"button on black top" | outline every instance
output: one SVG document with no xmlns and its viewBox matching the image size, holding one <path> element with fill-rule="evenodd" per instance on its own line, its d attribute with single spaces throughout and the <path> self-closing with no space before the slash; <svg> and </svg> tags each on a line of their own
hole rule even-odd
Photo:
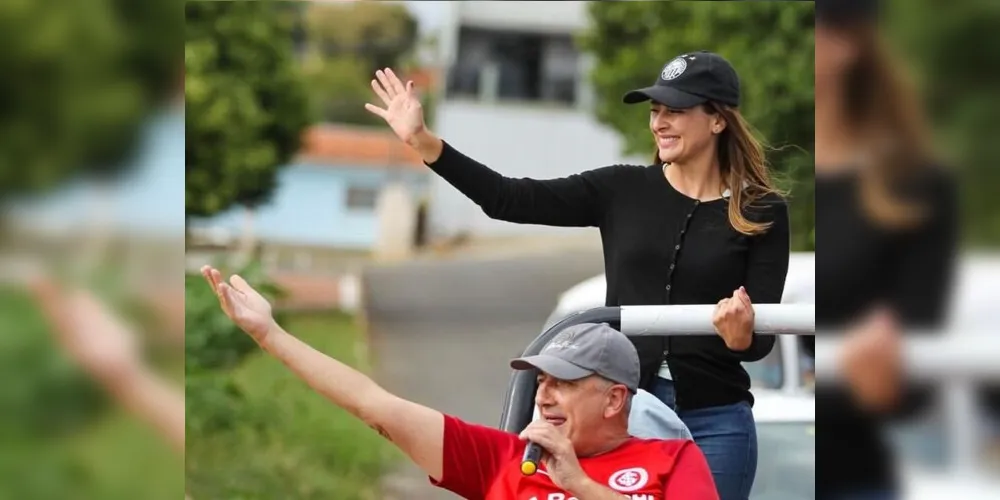
<svg viewBox="0 0 1000 500">
<path fill-rule="evenodd" d="M 789 261 L 789 226 L 787 204 L 775 195 L 759 201 L 745 212 L 750 220 L 772 222 L 772 228 L 762 235 L 750 237 L 737 232 L 728 224 L 728 199 L 697 202 L 675 190 L 665 179 L 660 165 L 640 166 L 614 165 L 551 180 L 508 178 L 465 156 L 446 143 L 440 159 L 428 166 L 483 209 L 490 218 L 518 223 L 599 228 L 604 242 L 604 259 L 607 283 L 606 305 L 715 304 L 743 285 L 754 303 L 780 303 Z M 740 353 L 729 350 L 718 335 L 673 337 L 670 344 L 670 368 L 675 381 L 677 405 L 688 409 L 729 404 L 742 400 L 752 402 L 748 375 L 739 362 L 760 360 L 773 348 L 774 336 L 755 336 L 749 349 Z M 648 389 L 662 362 L 666 340 L 662 337 L 634 337 L 641 364 L 642 386 Z"/>
</svg>

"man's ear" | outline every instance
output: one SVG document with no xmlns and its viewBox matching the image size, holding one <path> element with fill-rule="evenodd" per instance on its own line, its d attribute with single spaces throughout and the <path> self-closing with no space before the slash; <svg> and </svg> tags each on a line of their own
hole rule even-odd
<svg viewBox="0 0 1000 500">
<path fill-rule="evenodd" d="M 605 417 L 608 418 L 624 413 L 627 400 L 627 390 L 624 386 L 618 385 L 614 385 L 608 393 L 608 402 L 605 411 Z"/>
</svg>

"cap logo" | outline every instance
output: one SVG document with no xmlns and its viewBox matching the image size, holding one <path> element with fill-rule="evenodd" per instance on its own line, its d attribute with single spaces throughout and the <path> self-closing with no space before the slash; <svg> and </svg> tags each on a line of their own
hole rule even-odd
<svg viewBox="0 0 1000 500">
<path fill-rule="evenodd" d="M 687 67 L 687 61 L 682 57 L 677 57 L 665 66 L 661 74 L 661 78 L 668 81 L 676 78 L 683 74 Z"/>
<path fill-rule="evenodd" d="M 566 330 L 557 335 L 544 349 L 544 351 L 562 350 L 571 349 L 577 349 L 578 345 L 573 342 L 578 332 L 571 330 Z"/>
</svg>

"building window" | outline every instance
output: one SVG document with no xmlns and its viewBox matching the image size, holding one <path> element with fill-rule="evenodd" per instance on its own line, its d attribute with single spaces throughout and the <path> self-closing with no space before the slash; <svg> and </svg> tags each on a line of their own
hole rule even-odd
<svg viewBox="0 0 1000 500">
<path fill-rule="evenodd" d="M 569 34 L 560 35 L 536 33 L 514 32 L 465 27 L 460 29 L 457 59 L 449 74 L 447 91 L 450 96 L 492 101 L 496 100 L 557 103 L 571 106 L 577 102 L 577 92 L 579 52 Z"/>
<path fill-rule="evenodd" d="M 377 189 L 366 187 L 360 187 L 354 186 L 347 189 L 346 205 L 348 210 L 359 210 L 370 211 L 375 209 L 378 193 Z"/>
</svg>

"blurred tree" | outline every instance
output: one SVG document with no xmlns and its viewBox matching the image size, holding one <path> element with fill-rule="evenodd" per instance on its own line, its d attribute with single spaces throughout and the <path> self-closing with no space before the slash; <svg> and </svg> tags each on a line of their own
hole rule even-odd
<svg viewBox="0 0 1000 500">
<path fill-rule="evenodd" d="M 674 57 L 688 51 L 709 50 L 725 56 L 741 75 L 743 114 L 773 148 L 769 159 L 783 186 L 791 191 L 792 250 L 814 250 L 814 172 L 812 158 L 814 139 L 814 76 L 813 7 L 811 2 L 593 2 L 589 4 L 591 26 L 580 38 L 581 46 L 596 59 L 590 78 L 597 96 L 595 111 L 597 118 L 624 135 L 626 153 L 652 156 L 655 146 L 648 128 L 648 108 L 639 106 L 629 107 L 621 104 L 621 96 L 630 89 L 651 85 L 664 64 Z"/>
<path fill-rule="evenodd" d="M 247 214 L 241 255 L 249 257 L 253 244 L 251 223 L 253 209 L 268 202 L 277 184 L 277 173 L 299 152 L 302 133 L 311 121 L 307 90 L 295 53 L 293 32 L 299 7 L 293 3 L 271 2 L 223 2 L 198 1 L 186 3 L 186 122 L 186 216 L 210 216 L 236 205 L 245 207 Z"/>
<path fill-rule="evenodd" d="M 186 207 L 188 216 L 210 216 L 237 204 L 253 207 L 266 203 L 275 186 L 277 173 L 299 150 L 302 132 L 310 122 L 307 94 L 295 56 L 291 37 L 295 11 L 276 2 L 220 2 L 198 1 L 186 3 L 186 71 L 185 78 L 186 118 Z"/>
<path fill-rule="evenodd" d="M 123 0 L 100 0 L 85 2 L 73 2 L 56 9 L 39 2 L 0 2 L 0 64 L 5 78 L 0 79 L 0 106 L 6 111 L 0 119 L 0 200 L 13 195 L 32 195 L 57 187 L 79 173 L 105 180 L 122 174 L 128 167 L 139 143 L 142 123 L 164 99 L 176 93 L 179 87 L 181 11 L 182 1 L 131 2 Z"/>
<path fill-rule="evenodd" d="M 317 110 L 326 121 L 366 125 L 383 125 L 382 121 L 364 109 L 363 104 L 371 100 L 372 93 L 369 83 L 377 69 L 388 67 L 400 69 L 408 65 L 418 47 L 418 24 L 405 5 L 376 2 L 345 2 L 341 3 L 311 3 L 307 5 L 301 28 L 305 47 L 304 67 L 309 79 Z"/>
</svg>

